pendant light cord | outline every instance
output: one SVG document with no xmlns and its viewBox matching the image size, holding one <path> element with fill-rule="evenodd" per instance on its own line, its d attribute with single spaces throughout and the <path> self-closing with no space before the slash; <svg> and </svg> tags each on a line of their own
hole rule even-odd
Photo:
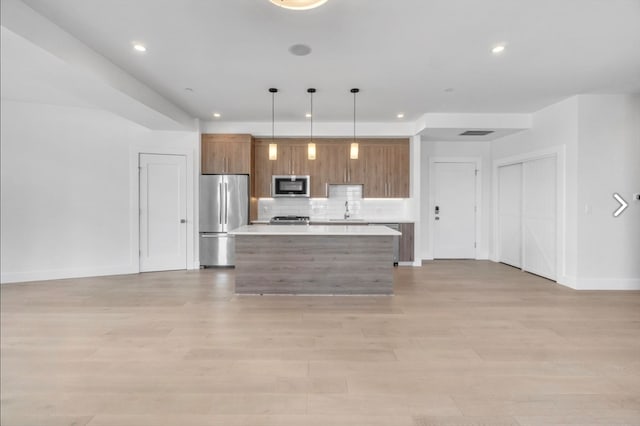
<svg viewBox="0 0 640 426">
<path fill-rule="evenodd" d="M 272 143 L 274 139 L 275 119 L 275 95 L 278 91 L 278 89 L 276 88 L 269 88 L 269 92 L 271 93 L 272 97 Z"/>
<path fill-rule="evenodd" d="M 314 88 L 308 88 L 307 91 L 310 95 L 310 142 L 313 142 L 313 95 L 316 91 L 316 89 Z"/>
<path fill-rule="evenodd" d="M 311 100 L 310 103 L 310 116 L 311 114 L 310 121 L 310 141 L 313 142 L 313 92 L 311 92 L 310 95 Z"/>
<path fill-rule="evenodd" d="M 353 141 L 355 144 L 356 136 L 356 92 L 354 92 L 353 95 L 354 96 L 353 103 Z"/>
<path fill-rule="evenodd" d="M 356 95 L 359 91 L 359 89 L 357 88 L 352 88 L 350 93 L 353 93 L 353 141 L 355 144 L 356 140 Z"/>
</svg>

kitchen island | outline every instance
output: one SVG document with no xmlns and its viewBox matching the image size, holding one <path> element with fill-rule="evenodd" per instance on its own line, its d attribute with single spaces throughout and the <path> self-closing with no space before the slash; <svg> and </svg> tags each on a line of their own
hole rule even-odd
<svg viewBox="0 0 640 426">
<path fill-rule="evenodd" d="M 398 237 L 401 233 L 384 226 L 332 225 L 249 225 L 235 229 L 229 233 L 235 236 L 236 250 L 235 293 L 240 294 L 310 294 L 393 295 L 393 239 Z"/>
</svg>

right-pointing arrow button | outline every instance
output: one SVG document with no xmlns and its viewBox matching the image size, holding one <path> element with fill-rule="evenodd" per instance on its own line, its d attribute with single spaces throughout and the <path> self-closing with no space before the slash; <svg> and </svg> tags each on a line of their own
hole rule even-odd
<svg viewBox="0 0 640 426">
<path fill-rule="evenodd" d="M 628 206 L 628 204 L 618 193 L 614 193 L 613 196 L 620 204 L 620 206 L 613 214 L 614 217 L 618 217 Z"/>
</svg>

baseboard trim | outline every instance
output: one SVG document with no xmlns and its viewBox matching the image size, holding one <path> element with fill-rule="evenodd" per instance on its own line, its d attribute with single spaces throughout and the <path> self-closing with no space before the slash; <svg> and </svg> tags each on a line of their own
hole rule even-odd
<svg viewBox="0 0 640 426">
<path fill-rule="evenodd" d="M 631 278 L 627 279 L 613 278 L 578 278 L 574 289 L 579 290 L 640 290 L 640 278 Z"/>
<path fill-rule="evenodd" d="M 121 275 L 138 273 L 140 268 L 136 265 L 122 265 L 102 268 L 88 268 L 70 269 L 50 270 L 34 271 L 11 273 L 2 273 L 0 276 L 0 284 L 18 283 L 23 282 L 56 280 L 61 279 L 77 278 L 114 275 Z"/>
</svg>

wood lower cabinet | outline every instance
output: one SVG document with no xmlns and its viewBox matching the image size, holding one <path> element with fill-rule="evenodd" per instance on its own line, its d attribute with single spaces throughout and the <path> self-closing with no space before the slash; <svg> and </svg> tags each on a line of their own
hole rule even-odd
<svg viewBox="0 0 640 426">
<path fill-rule="evenodd" d="M 251 154 L 253 137 L 248 134 L 203 134 L 201 138 L 201 174 L 251 174 Z"/>
<path fill-rule="evenodd" d="M 399 223 L 399 230 L 402 234 L 399 240 L 399 262 L 414 262 L 414 223 Z"/>
</svg>

